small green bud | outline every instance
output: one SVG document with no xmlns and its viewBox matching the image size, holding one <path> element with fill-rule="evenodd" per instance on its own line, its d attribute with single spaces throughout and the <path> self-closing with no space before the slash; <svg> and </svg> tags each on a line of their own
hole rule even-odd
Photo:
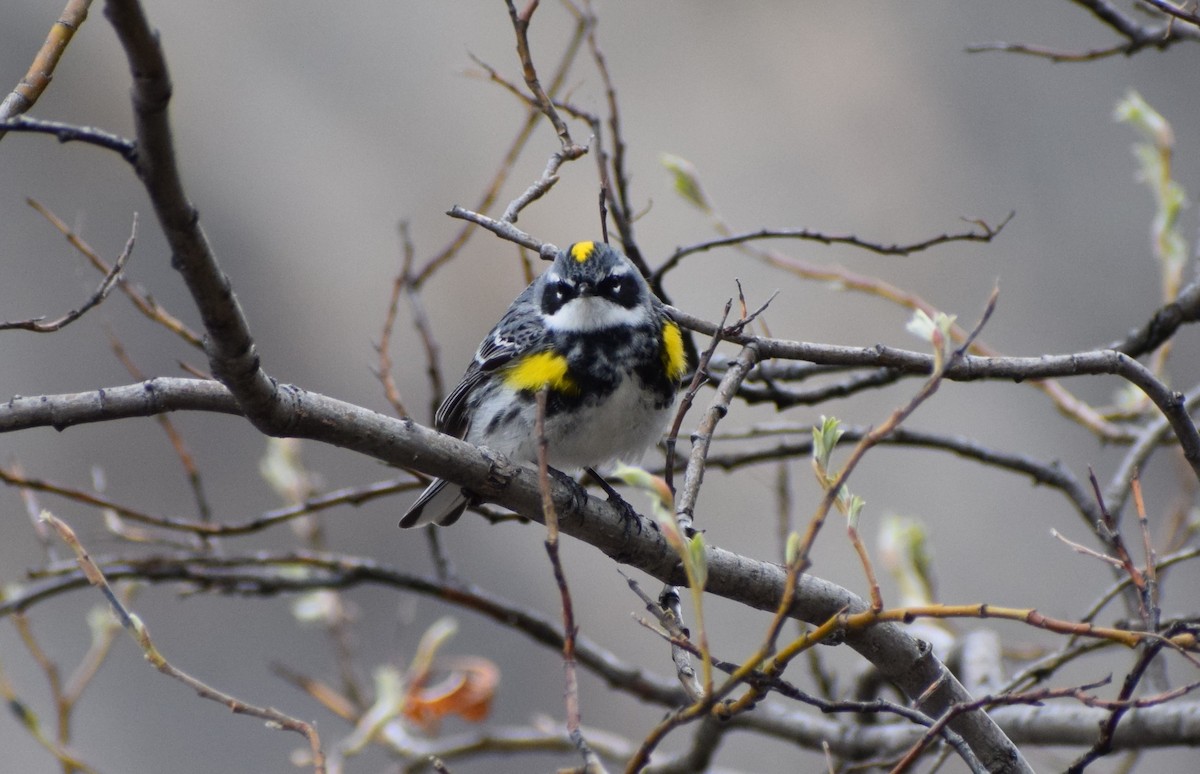
<svg viewBox="0 0 1200 774">
<path fill-rule="evenodd" d="M 785 548 L 785 560 L 788 565 L 792 565 L 798 560 L 802 542 L 802 538 L 798 532 L 793 531 L 788 537 Z"/>
<path fill-rule="evenodd" d="M 697 170 L 692 163 L 681 157 L 670 154 L 664 153 L 660 155 L 660 162 L 671 175 L 675 189 L 684 199 L 706 213 L 711 212 L 711 205 L 700 184 Z"/>
<path fill-rule="evenodd" d="M 698 590 L 704 590 L 707 580 L 707 556 L 705 550 L 705 541 L 702 533 L 697 532 L 688 542 L 688 553 L 694 579 Z"/>
</svg>

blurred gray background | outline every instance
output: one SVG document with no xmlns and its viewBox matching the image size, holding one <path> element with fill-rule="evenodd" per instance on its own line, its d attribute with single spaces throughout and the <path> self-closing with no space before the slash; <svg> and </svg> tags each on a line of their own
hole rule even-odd
<svg viewBox="0 0 1200 774">
<path fill-rule="evenodd" d="M 642 251 L 655 266 L 679 246 L 712 237 L 705 219 L 679 200 L 657 158 L 664 151 L 690 159 L 733 228 L 804 227 L 900 244 L 965 228 L 959 218 L 1014 219 L 994 245 L 951 245 L 909 257 L 885 257 L 802 242 L 775 246 L 807 261 L 835 263 L 898 283 L 970 324 L 997 281 L 1001 299 L 984 339 L 1018 356 L 1086 350 L 1120 337 L 1159 306 L 1159 280 L 1148 241 L 1152 196 L 1135 178 L 1132 129 L 1111 121 L 1114 102 L 1134 88 L 1174 123 L 1177 179 L 1200 192 L 1199 47 L 1080 65 L 963 50 L 970 43 L 1004 39 L 1075 51 L 1114 44 L 1112 33 L 1068 1 L 925 2 L 599 4 L 599 37 L 619 93 Z M 460 225 L 442 214 L 453 204 L 472 205 L 513 137 L 524 108 L 499 88 L 472 76 L 471 53 L 519 81 L 511 27 L 502 3 L 308 2 L 146 2 L 167 52 L 175 86 L 172 116 L 181 169 L 206 231 L 249 316 L 265 366 L 277 378 L 385 412 L 374 351 L 400 251 L 396 223 L 407 220 L 420 257 L 430 257 Z M 1077 617 L 1110 583 L 1110 570 L 1051 539 L 1051 527 L 1090 545 L 1088 532 L 1060 495 L 944 454 L 878 449 L 858 469 L 851 487 L 868 501 L 862 529 L 872 538 L 884 513 L 918 516 L 930 524 L 943 600 L 1038 607 L 1050 616 Z M 10 134 L 0 145 L 0 319 L 62 314 L 85 298 L 99 279 L 24 199 L 43 201 L 110 261 L 121 250 L 136 210 L 142 222 L 127 274 L 188 323 L 197 324 L 139 183 L 114 154 L 38 136 Z M 103 772 L 285 772 L 298 740 L 199 699 L 146 666 L 130 642 L 122 641 L 80 707 L 73 747 Z M 165 654 L 181 667 L 246 700 L 317 720 L 328 745 L 347 730 L 268 672 L 272 660 L 331 680 L 330 646 L 321 632 L 297 627 L 285 601 L 187 596 L 161 586 L 144 591 L 137 606 Z M 850 345 L 921 345 L 903 330 L 909 314 L 879 300 L 797 280 L 726 250 L 692 257 L 666 281 L 673 303 L 713 319 L 740 279 L 753 306 L 780 290 L 765 320 L 775 336 Z M 179 358 L 203 366 L 198 355 L 143 319 L 118 295 L 58 335 L 0 334 L 0 396 L 83 391 L 132 381 L 108 349 L 110 329 L 145 373 L 176 376 Z M 194 517 L 185 478 L 155 422 L 137 421 L 0 437 L 0 457 L 38 476 L 85 489 L 101 465 L 112 497 L 146 511 Z M 963 435 L 1107 478 L 1120 455 L 1065 421 L 1029 386 L 948 383 L 908 426 Z M 448 380 L 457 378 L 479 339 L 523 285 L 513 247 L 481 232 L 425 292 Z M 125 59 L 97 4 L 32 115 L 132 134 Z M 556 618 L 558 605 L 537 526 L 488 526 L 470 515 L 443 537 L 464 577 Z M 448 652 L 491 656 L 504 670 L 494 723 L 524 723 L 537 713 L 562 718 L 559 655 L 468 613 L 453 611 L 462 627 Z M 233 417 L 175 416 L 200 464 L 219 519 L 243 521 L 279 503 L 255 471 L 264 439 Z M 667 650 L 628 616 L 640 608 L 609 559 L 571 541 L 564 546 L 584 632 L 650 670 L 670 672 Z M 707 477 L 697 516 L 712 543 L 759 558 L 776 559 L 772 466 Z M 430 601 L 374 589 L 353 590 L 363 664 L 407 663 L 421 633 L 444 609 Z M 430 570 L 424 538 L 395 528 L 407 497 L 327 514 L 331 547 L 422 572 Z M 598 236 L 593 160 L 568 165 L 554 193 L 522 213 L 520 227 L 557 245 Z M 62 3 L 8 3 L 0 12 L 0 91 L 23 75 Z M 34 608 L 31 623 L 50 654 L 69 670 L 87 646 L 86 612 L 100 597 L 81 591 Z M 42 557 L 15 490 L 0 491 L 0 583 L 17 583 Z M 583 677 L 584 722 L 637 740 L 662 715 Z M 733 735 L 718 763 L 745 772 L 813 771 L 823 764 L 780 743 Z M 767 617 L 712 599 L 709 636 L 720 656 L 737 660 L 758 642 Z M 802 424 L 832 412 L 850 424 L 876 424 L 916 389 L 915 382 L 780 418 Z M 333 489 L 390 477 L 390 470 L 336 449 L 306 446 L 306 460 Z M 7 621 L 0 626 L 0 656 L 21 697 L 52 723 L 44 684 Z M 396 379 L 407 401 L 427 421 L 428 392 L 417 336 L 403 329 L 395 343 Z M 861 571 L 836 520 L 819 542 L 814 572 L 864 592 Z M 572 20 L 556 3 L 544 3 L 532 23 L 533 54 L 547 77 L 568 37 Z M 56 764 L 4 713 L 0 725 L 4 771 L 57 771 Z M 94 512 L 46 495 L 42 502 L 74 525 L 95 555 L 121 549 Z M 1150 510 L 1158 516 L 1186 493 L 1173 460 L 1161 457 L 1145 475 Z M 500 199 L 507 202 L 538 176 L 557 141 L 543 125 Z M 570 755 L 454 764 L 459 772 L 551 770 L 575 761 Z M 603 113 L 601 79 L 582 57 L 568 81 L 573 102 Z M 1197 335 L 1189 328 L 1179 335 L 1173 373 L 1180 389 L 1196 381 Z M 796 519 L 805 521 L 820 497 L 805 462 L 792 467 Z M 1193 569 L 1172 577 L 1167 610 L 1188 610 L 1200 585 Z M 1113 377 L 1068 382 L 1081 398 L 1107 404 L 1122 385 Z M 1020 625 L 990 622 L 1013 647 L 1057 641 Z M 1145 770 L 1192 771 L 1191 755 L 1154 753 Z M 240 547 L 281 547 L 292 541 L 285 528 L 242 541 Z M 1035 751 L 1038 768 L 1061 770 L 1075 750 Z M 1083 681 L 1130 666 L 1123 653 L 1110 664 L 1063 676 Z M 351 764 L 351 771 L 389 771 L 387 759 L 374 752 Z M 822 650 L 847 675 L 862 663 L 851 655 Z M 735 406 L 728 428 L 770 417 Z M 664 748 L 678 751 L 692 733 L 671 735 Z"/>
</svg>

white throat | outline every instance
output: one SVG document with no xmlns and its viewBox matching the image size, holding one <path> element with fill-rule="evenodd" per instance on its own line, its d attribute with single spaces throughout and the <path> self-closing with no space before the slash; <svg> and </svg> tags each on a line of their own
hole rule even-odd
<svg viewBox="0 0 1200 774">
<path fill-rule="evenodd" d="M 554 313 L 544 319 L 549 330 L 571 332 L 585 332 L 625 326 L 635 326 L 645 323 L 647 319 L 647 310 L 642 304 L 631 308 L 625 308 L 605 298 L 593 296 L 582 296 L 570 300 Z"/>
</svg>

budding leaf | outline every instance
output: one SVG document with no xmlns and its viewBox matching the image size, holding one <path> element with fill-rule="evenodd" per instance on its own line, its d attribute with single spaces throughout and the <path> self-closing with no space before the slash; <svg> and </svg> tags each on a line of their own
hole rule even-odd
<svg viewBox="0 0 1200 774">
<path fill-rule="evenodd" d="M 707 579 L 707 556 L 705 552 L 705 542 L 702 533 L 697 532 L 688 542 L 688 557 L 692 571 L 691 575 L 694 579 L 698 591 L 705 588 Z"/>
<path fill-rule="evenodd" d="M 711 205 L 700 184 L 696 168 L 687 160 L 671 154 L 663 153 L 660 157 L 660 162 L 671 175 L 675 189 L 684 199 L 706 213 L 711 211 Z"/>
</svg>

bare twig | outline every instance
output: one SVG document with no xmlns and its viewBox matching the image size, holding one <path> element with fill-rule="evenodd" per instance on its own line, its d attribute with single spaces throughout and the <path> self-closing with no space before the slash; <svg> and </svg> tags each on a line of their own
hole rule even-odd
<svg viewBox="0 0 1200 774">
<path fill-rule="evenodd" d="M 787 389 L 767 378 L 761 379 L 768 384 L 762 387 L 745 384 L 739 389 L 738 397 L 750 404 L 763 403 L 771 403 L 777 410 L 800 405 L 818 405 L 832 399 L 848 397 L 862 391 L 883 387 L 899 381 L 904 375 L 896 371 L 885 369 L 875 369 L 865 372 L 852 374 L 844 379 L 802 390 Z M 757 373 L 752 373 L 747 381 L 754 379 Z"/>
<path fill-rule="evenodd" d="M 1193 11 L 1188 11 L 1164 0 L 1141 0 L 1144 2 L 1172 17 L 1194 25 L 1200 26 L 1200 16 Z M 1195 9 L 1195 4 L 1193 3 L 1191 8 Z"/>
<path fill-rule="evenodd" d="M 125 277 L 118 276 L 117 285 L 143 315 L 177 335 L 190 345 L 199 348 L 203 347 L 202 337 L 169 313 L 152 299 L 145 292 L 129 283 Z M 113 273 L 113 268 L 105 261 L 60 218 L 39 202 L 33 199 L 26 199 L 27 204 L 48 220 L 89 263 L 103 274 Z"/>
<path fill-rule="evenodd" d="M 1147 629 L 1153 631 L 1158 630 L 1161 622 L 1161 612 L 1158 593 L 1159 589 L 1156 552 L 1153 547 L 1145 506 L 1142 495 L 1140 476 L 1135 475 L 1131 483 L 1139 527 L 1142 537 L 1145 589 L 1138 589 L 1143 592 L 1148 612 Z M 1130 572 L 1129 577 L 1131 584 L 1135 580 L 1134 575 Z"/>
<path fill-rule="evenodd" d="M 1036 705 L 1048 699 L 1066 697 L 1074 697 L 1101 686 L 1108 681 L 1100 681 L 1075 688 L 1061 689 L 1046 689 L 1019 695 L 1011 694 L 984 697 L 952 708 L 927 730 L 921 738 L 892 769 L 890 774 L 900 774 L 909 770 L 925 749 L 945 726 L 950 721 L 960 712 L 1003 704 L 1027 704 Z"/>
<path fill-rule="evenodd" d="M 308 498 L 302 503 L 265 512 L 259 517 L 240 524 L 226 524 L 218 521 L 198 522 L 169 517 L 158 516 L 134 509 L 99 495 L 25 475 L 17 469 L 0 466 L 0 482 L 23 489 L 53 493 L 73 501 L 96 507 L 110 509 L 123 518 L 162 529 L 187 532 L 202 536 L 229 536 L 251 534 L 275 525 L 342 504 L 358 505 L 374 499 L 418 488 L 421 484 L 407 476 L 359 487 L 346 488 Z"/>
<path fill-rule="evenodd" d="M 31 64 L 26 74 L 13 90 L 0 103 L 0 122 L 8 121 L 25 113 L 34 105 L 51 82 L 55 70 L 66 48 L 70 44 L 74 34 L 86 19 L 91 0 L 69 0 Z M 0 140 L 5 135 L 0 129 Z"/>
<path fill-rule="evenodd" d="M 135 212 L 130 236 L 114 264 L 97 288 L 79 308 L 69 312 L 59 319 L 43 323 L 44 318 L 14 322 L 0 322 L 0 330 L 19 329 L 42 333 L 55 332 L 75 321 L 105 300 L 115 284 L 119 282 L 126 263 L 132 252 L 137 230 L 137 216 Z"/>
<path fill-rule="evenodd" d="M 83 763 L 67 748 L 72 735 L 71 727 L 73 713 L 84 691 L 106 659 L 120 628 L 114 620 L 110 620 L 92 627 L 92 637 L 87 651 L 66 682 L 62 681 L 59 666 L 41 647 L 24 613 L 13 613 L 11 619 L 23 644 L 46 678 L 56 717 L 54 740 L 48 739 L 29 710 L 20 710 L 16 713 L 36 740 L 62 763 L 65 771 L 93 772 L 92 768 Z M 21 704 L 10 688 L 4 687 L 4 676 L 0 673 L 0 696 L 6 699 L 13 708 Z M 127 605 L 135 593 L 136 584 L 125 584 L 119 591 L 122 599 Z"/>
<path fill-rule="evenodd" d="M 1112 742 L 1116 727 L 1122 717 L 1131 707 L 1134 692 L 1146 671 L 1163 646 L 1161 642 L 1148 643 L 1140 652 L 1134 666 L 1124 679 L 1116 701 L 1112 706 L 1109 716 L 1100 726 L 1100 734 L 1092 748 L 1075 760 L 1066 770 L 1067 774 L 1081 774 L 1091 762 L 1112 752 L 1113 748 Z"/>
<path fill-rule="evenodd" d="M 43 517 L 75 554 L 77 562 L 90 583 L 103 593 L 118 620 L 143 651 L 145 658 L 159 671 L 185 684 L 202 697 L 221 703 L 237 714 L 245 714 L 265 720 L 279 728 L 302 734 L 309 743 L 313 758 L 314 773 L 325 774 L 324 755 L 318 734 L 314 726 L 273 709 L 249 705 L 230 695 L 213 688 L 174 666 L 163 656 L 151 638 L 147 627 L 135 614 L 131 613 L 113 590 L 104 574 L 91 558 L 69 526 L 48 512 L 44 512 Z"/>
<path fill-rule="evenodd" d="M 1103 497 L 1114 517 L 1119 524 L 1130 492 L 1130 482 L 1134 479 L 1136 472 L 1146 464 L 1152 454 L 1160 448 L 1173 426 L 1172 419 L 1164 414 L 1147 421 L 1135 437 L 1134 441 L 1122 458 L 1120 463 L 1114 471 L 1104 492 Z M 1200 404 L 1200 385 L 1196 385 L 1182 397 L 1182 408 L 1185 414 L 1195 410 Z"/>
<path fill-rule="evenodd" d="M 1090 62 L 1118 55 L 1129 55 L 1148 45 L 1149 40 L 1136 43 L 1125 43 L 1103 48 L 1091 49 L 1083 51 L 1066 51 L 1040 46 L 1020 43 L 998 42 L 978 43 L 967 46 L 964 50 L 969 53 L 1000 52 L 1023 54 L 1045 59 L 1058 63 L 1067 63 Z"/>
<path fill-rule="evenodd" d="M 542 499 L 542 510 L 547 531 L 544 545 L 552 567 L 553 574 L 561 599 L 563 626 L 563 644 L 562 651 L 565 681 L 564 697 L 566 708 L 566 723 L 567 731 L 582 757 L 589 774 L 602 771 L 603 767 L 583 736 L 579 700 L 579 690 L 575 656 L 577 627 L 575 621 L 573 605 L 559 551 L 559 531 L 558 518 L 551 493 L 548 457 L 548 443 L 545 433 L 545 422 L 547 391 L 544 387 L 536 393 L 537 407 L 534 432 L 537 441 L 538 475 Z"/>
<path fill-rule="evenodd" d="M 406 281 L 401 271 L 394 279 L 391 293 L 379 343 L 376 347 L 379 357 L 376 373 L 384 388 L 384 396 L 397 417 L 406 417 L 410 415 L 408 408 L 404 404 L 392 372 L 392 362 L 390 354 L 390 341 L 397 315 L 399 299 Z"/>
<path fill-rule="evenodd" d="M 137 144 L 131 140 L 97 128 L 73 125 L 61 122 L 29 118 L 25 116 L 20 116 L 4 121 L 0 121 L 0 138 L 9 132 L 44 134 L 54 135 L 60 143 L 77 142 L 95 146 L 116 152 L 129 164 L 136 164 L 138 155 Z"/>
<path fill-rule="evenodd" d="M 1077 553 L 1093 558 L 1097 559 L 1115 568 L 1120 569 L 1124 566 L 1120 559 L 1102 553 L 1071 540 L 1053 528 L 1050 531 L 1052 537 L 1054 537 Z"/>
<path fill-rule="evenodd" d="M 755 345 L 749 344 L 744 347 L 726 373 L 701 421 L 692 435 L 692 450 L 689 456 L 680 495 L 675 508 L 681 524 L 685 529 L 692 525 L 695 507 L 704 474 L 705 460 L 716 426 L 726 414 L 738 387 L 748 372 L 759 359 L 759 353 Z"/>
<path fill-rule="evenodd" d="M 689 633 L 685 626 L 679 589 L 673 585 L 664 585 L 656 601 L 648 601 L 647 607 L 657 618 L 671 636 L 671 658 L 675 668 L 676 677 L 692 702 L 700 701 L 707 690 L 711 690 L 711 676 L 707 685 L 696 672 L 691 660 L 692 654 L 704 656 L 699 649 L 692 651 L 680 642 L 688 640 Z"/>
<path fill-rule="evenodd" d="M 738 245 L 753 241 L 775 239 L 793 239 L 816 242 L 824 245 L 843 244 L 859 248 L 882 255 L 906 256 L 944 244 L 956 242 L 978 242 L 987 243 L 996 238 L 1015 216 L 1015 211 L 1011 213 L 995 227 L 982 220 L 974 219 L 967 221 L 974 226 L 971 230 L 952 234 L 945 233 L 916 242 L 905 244 L 876 242 L 847 234 L 831 234 L 807 228 L 787 229 L 761 229 L 757 231 L 731 235 L 676 249 L 668 259 L 655 272 L 653 276 L 659 278 L 674 268 L 687 256 L 717 248 Z"/>
<path fill-rule="evenodd" d="M 817 536 L 830 510 L 852 472 L 865 453 L 887 436 L 936 391 L 948 372 L 961 361 L 976 336 L 990 317 L 998 296 L 998 287 L 992 292 L 978 325 L 967 337 L 963 345 L 949 356 L 941 359 L 935 358 L 935 370 L 919 392 L 903 406 L 897 409 L 880 425 L 869 432 L 859 441 L 835 478 L 828 483 L 825 494 L 805 533 L 798 552 L 798 562 L 802 568 L 807 568 L 809 554 Z"/>
<path fill-rule="evenodd" d="M 524 78 L 542 113 L 550 120 L 560 140 L 562 160 L 572 160 L 586 153 L 586 148 L 578 145 L 571 139 L 568 128 L 558 113 L 540 82 L 532 60 L 527 34 L 531 18 L 538 5 L 538 0 L 530 0 L 523 11 L 518 12 L 512 0 L 506 0 L 517 43 L 517 52 L 522 64 Z"/>
<path fill-rule="evenodd" d="M 0 663 L 0 697 L 18 722 L 38 744 L 56 759 L 65 771 L 87 774 L 97 774 L 96 770 L 83 761 L 79 754 L 47 735 L 43 730 L 38 716 L 16 691 L 4 672 Z"/>
<path fill-rule="evenodd" d="M 465 220 L 481 226 L 494 233 L 504 239 L 537 252 L 545 260 L 552 260 L 558 251 L 554 245 L 540 241 L 520 230 L 510 222 L 504 221 L 498 221 L 476 212 L 455 205 L 446 214 L 453 218 Z"/>
<path fill-rule="evenodd" d="M 517 222 L 520 212 L 527 206 L 540 198 L 550 191 L 559 179 L 557 172 L 564 160 L 562 154 L 556 153 L 551 155 L 541 176 L 507 206 L 501 218 L 501 222 L 512 223 Z"/>
<path fill-rule="evenodd" d="M 43 509 L 34 492 L 21 486 L 18 491 L 25 509 L 27 517 L 41 547 L 46 560 L 52 563 L 58 561 L 58 555 L 57 544 L 49 527 L 41 520 L 40 515 Z M 23 477 L 25 473 L 23 468 L 19 462 L 13 461 L 10 469 L 15 475 Z"/>
<path fill-rule="evenodd" d="M 209 523 L 212 518 L 211 507 L 204 489 L 202 474 L 182 435 L 167 414 L 160 414 L 155 419 L 166 435 L 186 475 L 197 509 L 198 517 L 202 523 Z M 109 331 L 110 345 L 117 359 L 122 363 L 133 378 L 144 381 L 146 377 L 129 356 L 121 342 Z"/>
<path fill-rule="evenodd" d="M 517 159 L 524 150 L 538 123 L 541 112 L 535 107 L 530 107 L 513 141 L 504 155 L 500 165 L 472 210 L 480 213 L 489 210 L 495 202 Z M 441 251 L 432 257 L 413 275 L 412 284 L 418 289 L 442 266 L 454 257 L 466 243 L 476 230 L 465 224 Z M 585 25 L 581 18 L 576 24 L 569 38 L 547 92 L 552 96 L 561 89 L 566 77 L 580 50 L 584 39 Z"/>
<path fill-rule="evenodd" d="M 1137 610 L 1130 609 L 1141 617 L 1143 625 L 1149 630 L 1155 630 L 1150 624 L 1150 609 L 1152 605 L 1143 572 L 1136 566 L 1127 548 L 1116 519 L 1105 504 L 1098 480 L 1093 471 L 1089 469 L 1089 480 L 1100 509 L 1100 520 L 1093 524 L 1093 529 L 1103 544 L 1110 548 L 1115 556 L 1108 558 L 1115 562 L 1115 568 L 1128 576 L 1136 592 Z M 1133 477 L 1136 481 L 1136 470 Z"/>
<path fill-rule="evenodd" d="M 1100 516 L 1098 507 L 1081 482 L 1059 461 L 1041 462 L 1026 455 L 989 448 L 969 438 L 915 430 L 901 426 L 879 442 L 884 445 L 911 446 L 941 450 L 1000 469 L 1029 476 L 1034 483 L 1058 489 L 1079 512 L 1087 527 L 1093 525 Z M 721 455 L 709 454 L 708 466 L 729 470 L 743 466 L 810 456 L 813 448 L 810 425 L 789 424 L 762 428 L 762 433 L 800 433 L 802 437 L 771 447 Z M 839 444 L 861 440 L 871 429 L 863 426 L 838 425 L 842 433 Z M 747 434 L 721 435 L 716 440 L 735 439 L 755 435 L 753 426 Z"/>
<path fill-rule="evenodd" d="M 385 397 L 398 417 L 409 416 L 409 412 L 403 403 L 392 372 L 392 362 L 390 354 L 390 345 L 398 311 L 400 297 L 406 286 L 412 288 L 411 274 L 415 251 L 408 234 L 407 223 L 401 222 L 399 229 L 401 239 L 402 255 L 401 266 L 392 283 L 392 289 L 377 349 L 379 360 L 376 374 L 384 388 Z M 431 376 L 437 375 L 437 369 L 432 369 Z M 427 349 L 427 353 L 432 354 L 437 351 Z"/>
<path fill-rule="evenodd" d="M 634 253 L 639 269 L 644 270 L 633 231 L 634 213 L 629 194 L 629 174 L 626 168 L 626 144 L 622 133 L 619 106 L 616 89 L 596 33 L 598 21 L 590 0 L 584 0 L 584 11 L 582 15 L 587 24 L 587 41 L 591 55 L 604 87 L 608 111 L 608 127 L 611 135 L 612 155 L 610 166 L 603 163 L 606 155 L 599 131 L 596 140 L 605 197 L 611 205 L 616 230 L 627 253 Z M 661 286 L 652 284 L 656 291 L 661 296 Z"/>
<path fill-rule="evenodd" d="M 1186 460 L 1200 479 L 1200 434 L 1187 413 L 1185 396 L 1171 391 L 1145 367 L 1123 353 L 1110 350 L 1097 350 L 1068 356 L 1049 355 L 1037 358 L 983 357 L 964 355 L 956 358 L 956 363 L 947 369 L 944 378 L 954 381 L 996 377 L 999 373 L 1012 370 L 1020 372 L 1020 379 L 1036 379 L 1101 372 L 1116 374 L 1143 390 L 1165 416 L 1178 437 Z M 730 336 L 737 344 L 756 340 L 764 357 L 781 357 L 837 365 L 880 365 L 927 373 L 933 362 L 922 358 L 922 368 L 910 369 L 902 364 L 911 356 L 881 345 L 871 348 L 872 356 L 862 357 L 863 350 L 854 349 L 779 340 L 766 337 Z M 716 330 L 713 324 L 671 308 L 671 315 L 682 325 L 703 334 Z M 820 350 L 824 356 L 813 358 L 813 352 Z"/>
<path fill-rule="evenodd" d="M 1171 22 L 1162 27 L 1151 27 L 1142 25 L 1116 8 L 1107 0 L 1073 0 L 1074 3 L 1089 11 L 1098 19 L 1127 41 L 1110 47 L 1077 52 L 1062 51 L 1039 46 L 1017 43 L 983 43 L 966 47 L 968 52 L 998 51 L 1030 55 L 1056 62 L 1086 62 L 1117 55 L 1130 56 L 1145 48 L 1164 50 L 1176 43 L 1185 40 L 1200 41 L 1200 36 L 1191 28 L 1181 29 Z M 1174 16 L 1168 8 L 1176 9 L 1165 2 L 1150 0 L 1142 1 Z"/>
<path fill-rule="evenodd" d="M 693 378 L 680 401 L 671 426 L 666 436 L 665 443 L 666 450 L 664 474 L 669 490 L 674 493 L 674 473 L 677 438 L 684 419 L 691 407 L 695 397 L 707 376 L 706 372 L 710 361 L 722 337 L 723 327 L 731 308 L 731 301 L 727 301 L 719 323 L 712 335 L 710 345 L 700 357 L 693 374 Z"/>
<path fill-rule="evenodd" d="M 534 102 L 540 111 L 550 120 L 560 140 L 560 150 L 551 155 L 541 176 L 507 206 L 501 220 L 505 223 L 515 223 L 521 210 L 547 193 L 558 181 L 557 171 L 564 162 L 576 159 L 587 153 L 587 148 L 576 144 L 571 138 L 565 122 L 558 114 L 554 103 L 542 87 L 532 60 L 527 35 L 532 16 L 538 5 L 538 0 L 530 0 L 524 11 L 518 13 L 512 0 L 506 1 L 517 42 L 517 51 L 522 64 L 525 81 L 533 96 Z"/>
<path fill-rule="evenodd" d="M 1196 476 L 1200 479 L 1200 433 L 1190 416 L 1188 396 L 1174 391 L 1156 377 L 1150 369 L 1133 359 L 1123 359 L 1120 363 L 1120 375 L 1128 381 L 1138 387 L 1156 406 L 1170 425 L 1174 432 L 1182 454 Z"/>
</svg>

